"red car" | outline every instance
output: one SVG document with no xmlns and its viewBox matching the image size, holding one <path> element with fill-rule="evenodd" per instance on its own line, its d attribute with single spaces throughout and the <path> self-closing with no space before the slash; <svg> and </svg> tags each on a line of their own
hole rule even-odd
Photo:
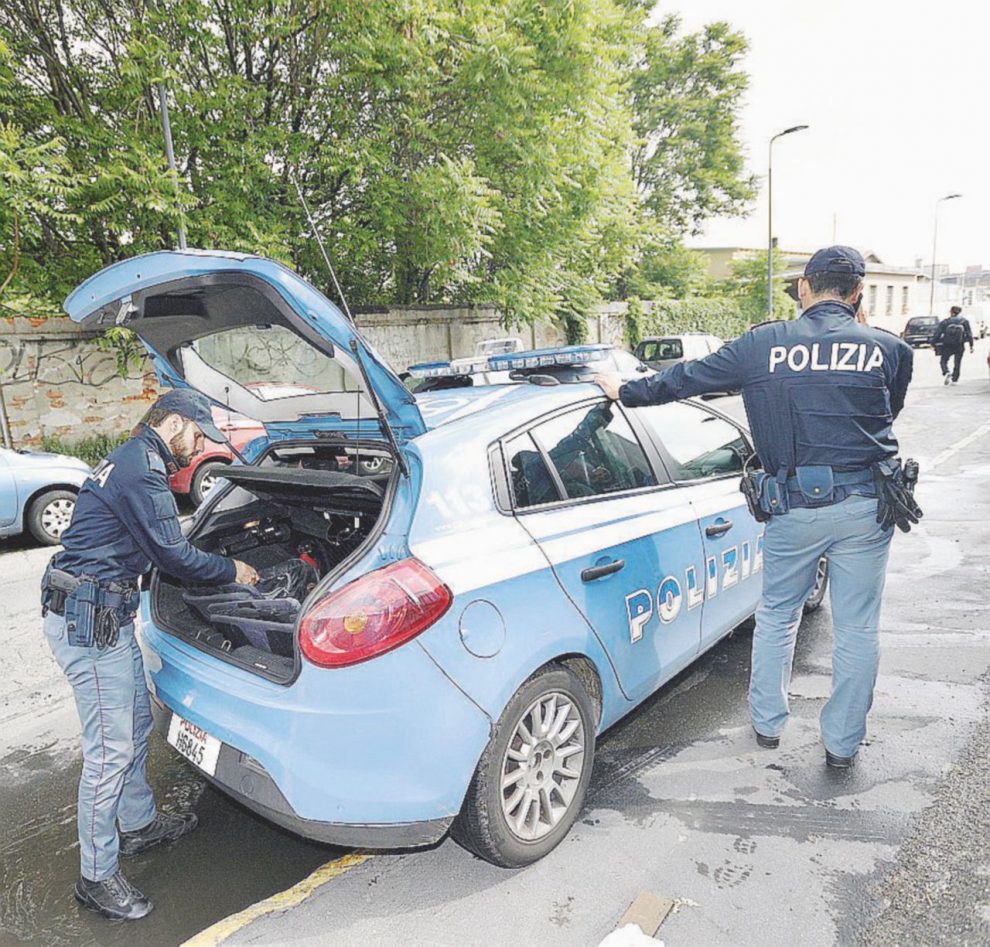
<svg viewBox="0 0 990 947">
<path fill-rule="evenodd" d="M 203 453 L 197 456 L 189 467 L 180 469 L 170 478 L 169 485 L 174 494 L 187 495 L 195 506 L 199 506 L 209 491 L 223 475 L 223 468 L 235 461 L 235 457 L 227 445 L 222 446 L 206 439 Z M 235 411 L 214 406 L 213 413 L 214 423 L 240 453 L 249 442 L 260 436 L 266 436 L 266 431 L 262 423 Z M 316 389 L 292 383 L 251 382 L 244 385 L 264 401 L 293 396 L 303 392 L 316 393 Z"/>
<path fill-rule="evenodd" d="M 223 473 L 224 468 L 236 459 L 229 448 L 206 439 L 204 451 L 193 460 L 189 467 L 179 469 L 169 480 L 170 489 L 177 495 L 188 495 L 194 505 L 198 506 Z M 264 426 L 259 422 L 232 411 L 213 408 L 214 421 L 219 429 L 231 442 L 239 452 L 251 441 L 266 434 Z"/>
</svg>

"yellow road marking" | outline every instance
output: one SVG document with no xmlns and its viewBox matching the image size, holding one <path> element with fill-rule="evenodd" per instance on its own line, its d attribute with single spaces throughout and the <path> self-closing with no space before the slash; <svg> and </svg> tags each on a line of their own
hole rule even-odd
<svg viewBox="0 0 990 947">
<path fill-rule="evenodd" d="M 303 902 L 321 886 L 370 859 L 372 855 L 361 853 L 353 853 L 327 863 L 313 871 L 310 875 L 293 886 L 220 921 L 190 938 L 180 947 L 215 947 L 251 922 L 264 916 L 293 908 Z"/>
</svg>

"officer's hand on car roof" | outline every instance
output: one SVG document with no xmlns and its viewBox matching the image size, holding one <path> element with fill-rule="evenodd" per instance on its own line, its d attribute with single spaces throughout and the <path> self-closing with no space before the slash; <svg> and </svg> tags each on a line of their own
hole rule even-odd
<svg viewBox="0 0 990 947">
<path fill-rule="evenodd" d="M 256 585 L 260 578 L 258 572 L 251 566 L 239 560 L 234 560 L 236 571 L 235 581 L 240 584 L 251 585 Z"/>
<path fill-rule="evenodd" d="M 600 386 L 608 398 L 614 401 L 619 400 L 619 390 L 623 382 L 621 376 L 617 373 L 601 373 L 593 376 L 592 381 Z"/>
</svg>

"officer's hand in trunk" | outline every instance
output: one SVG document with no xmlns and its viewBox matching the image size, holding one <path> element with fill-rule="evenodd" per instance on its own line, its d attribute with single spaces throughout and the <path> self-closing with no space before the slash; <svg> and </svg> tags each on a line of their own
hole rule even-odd
<svg viewBox="0 0 990 947">
<path fill-rule="evenodd" d="M 251 566 L 239 560 L 234 560 L 236 571 L 235 581 L 240 584 L 251 585 L 256 585 L 259 580 L 259 576 L 256 570 Z"/>
</svg>

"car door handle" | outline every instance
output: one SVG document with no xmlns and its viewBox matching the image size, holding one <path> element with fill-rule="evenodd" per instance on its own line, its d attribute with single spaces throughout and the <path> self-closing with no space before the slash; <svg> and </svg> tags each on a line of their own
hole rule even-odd
<svg viewBox="0 0 990 947">
<path fill-rule="evenodd" d="M 623 559 L 618 559 L 605 564 L 584 569 L 581 573 L 581 579 L 585 582 L 589 582 L 615 573 L 624 568 L 625 562 Z"/>
<path fill-rule="evenodd" d="M 707 526 L 705 530 L 705 535 L 710 538 L 718 537 L 722 535 L 732 528 L 733 524 L 729 519 L 724 521 Z"/>
</svg>

